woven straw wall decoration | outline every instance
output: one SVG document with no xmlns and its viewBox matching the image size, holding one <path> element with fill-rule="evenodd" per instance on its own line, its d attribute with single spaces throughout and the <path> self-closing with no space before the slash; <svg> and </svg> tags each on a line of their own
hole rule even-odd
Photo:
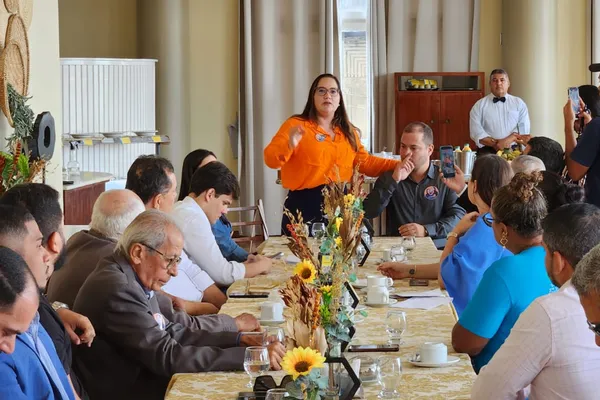
<svg viewBox="0 0 600 400">
<path fill-rule="evenodd" d="M 25 86 L 25 75 L 24 64 L 19 46 L 13 41 L 9 41 L 0 54 L 0 108 L 7 118 L 10 125 L 14 127 L 14 123 L 10 111 L 8 99 L 8 84 L 10 83 L 18 93 L 23 93 Z"/>
<path fill-rule="evenodd" d="M 12 14 L 18 13 L 19 11 L 19 0 L 4 0 L 4 3 L 6 10 Z"/>
<path fill-rule="evenodd" d="M 18 14 L 23 20 L 27 31 L 31 25 L 33 13 L 33 0 L 20 0 L 19 3 L 19 9 Z"/>
<path fill-rule="evenodd" d="M 12 41 L 16 43 L 21 53 L 21 59 L 23 63 L 24 85 L 23 92 L 19 91 L 20 95 L 26 96 L 28 93 L 29 76 L 30 66 L 30 53 L 27 32 L 24 22 L 20 16 L 14 13 L 10 18 L 8 24 L 6 38 L 6 42 L 8 43 Z"/>
</svg>

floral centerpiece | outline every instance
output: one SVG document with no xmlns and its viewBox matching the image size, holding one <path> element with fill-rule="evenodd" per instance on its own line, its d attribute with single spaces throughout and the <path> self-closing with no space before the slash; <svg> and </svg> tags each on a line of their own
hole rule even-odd
<svg viewBox="0 0 600 400">
<path fill-rule="evenodd" d="M 324 391 L 327 387 L 328 382 L 327 377 L 322 375 L 322 370 L 325 359 L 320 352 L 309 348 L 297 347 L 287 352 L 282 361 L 281 365 L 283 370 L 293 377 L 293 381 L 286 385 L 286 389 L 290 397 L 297 399 L 317 400 L 321 398 L 320 393 Z"/>
<path fill-rule="evenodd" d="M 358 171 L 357 165 L 352 176 L 351 182 L 332 181 L 323 189 L 324 203 L 323 211 L 327 218 L 327 223 L 324 235 L 318 248 L 319 254 L 315 254 L 309 242 L 308 234 L 301 213 L 296 216 L 288 210 L 283 210 L 290 221 L 287 227 L 291 234 L 288 240 L 288 247 L 301 261 L 294 267 L 294 274 L 280 292 L 285 303 L 289 307 L 292 317 L 286 324 L 287 346 L 290 351 L 300 348 L 309 348 L 332 357 L 341 357 L 341 342 L 349 342 L 351 329 L 354 324 L 353 310 L 342 302 L 346 289 L 346 282 L 357 279 L 353 271 L 356 252 L 361 240 L 361 229 L 364 213 L 362 204 L 365 194 L 361 187 L 365 179 Z M 317 378 L 314 372 L 312 381 L 313 389 L 320 387 L 316 382 Z M 307 387 L 308 378 L 303 378 L 300 382 Z M 333 379 L 330 369 L 329 386 Z M 304 396 L 295 398 L 316 398 Z"/>
</svg>

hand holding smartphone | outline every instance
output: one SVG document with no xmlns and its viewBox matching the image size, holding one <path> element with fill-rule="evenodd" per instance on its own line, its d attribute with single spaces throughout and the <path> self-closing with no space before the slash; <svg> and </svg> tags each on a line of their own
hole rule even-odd
<svg viewBox="0 0 600 400">
<path fill-rule="evenodd" d="M 440 147 L 440 156 L 442 173 L 445 178 L 451 178 L 455 177 L 455 166 L 454 151 L 452 146 L 447 145 Z"/>
<path fill-rule="evenodd" d="M 579 91 L 578 87 L 569 87 L 568 90 L 568 94 L 570 101 L 571 99 L 571 103 L 575 116 L 579 113 L 580 108 L 579 99 Z"/>
</svg>

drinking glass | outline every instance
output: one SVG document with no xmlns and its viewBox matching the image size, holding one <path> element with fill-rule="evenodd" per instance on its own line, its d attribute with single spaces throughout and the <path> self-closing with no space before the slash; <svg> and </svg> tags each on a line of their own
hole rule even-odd
<svg viewBox="0 0 600 400">
<path fill-rule="evenodd" d="M 244 364 L 244 368 L 246 372 L 250 377 L 249 383 L 247 385 L 248 389 L 253 387 L 253 380 L 259 376 L 265 373 L 269 370 L 270 366 L 269 356 L 267 347 L 259 346 L 253 346 L 245 348 Z"/>
<path fill-rule="evenodd" d="M 318 240 L 322 240 L 323 237 L 325 233 L 325 224 L 321 222 L 317 222 L 313 223 L 311 228 L 312 236 Z"/>
<path fill-rule="evenodd" d="M 80 175 L 80 165 L 77 160 L 77 147 L 71 142 L 70 147 L 69 160 L 66 167 L 69 181 L 74 179 L 72 178 Z"/>
<path fill-rule="evenodd" d="M 400 394 L 400 383 L 402 375 L 402 369 L 401 358 L 397 356 L 383 356 L 378 358 L 377 363 L 377 373 L 378 381 L 381 387 L 381 390 L 377 398 L 385 399 L 398 398 Z"/>
<path fill-rule="evenodd" d="M 393 344 L 402 344 L 402 338 L 401 338 L 407 327 L 406 313 L 402 311 L 396 310 L 392 310 L 387 312 L 386 321 L 386 330 L 388 334 L 389 338 L 388 343 Z"/>
<path fill-rule="evenodd" d="M 406 250 L 411 251 L 416 247 L 416 240 L 414 236 L 407 236 L 403 238 L 402 245 Z"/>
<path fill-rule="evenodd" d="M 405 261 L 407 257 L 405 247 L 401 245 L 399 246 L 393 246 L 390 251 L 390 253 L 391 261 L 400 262 Z"/>
<path fill-rule="evenodd" d="M 265 330 L 266 336 L 265 341 L 265 345 L 267 345 L 277 341 L 285 345 L 285 334 L 283 329 L 279 327 L 267 327 Z"/>
<path fill-rule="evenodd" d="M 289 394 L 285 388 L 274 388 L 276 389 L 271 389 L 267 391 L 266 398 L 266 400 L 282 400 L 289 396 Z"/>
</svg>

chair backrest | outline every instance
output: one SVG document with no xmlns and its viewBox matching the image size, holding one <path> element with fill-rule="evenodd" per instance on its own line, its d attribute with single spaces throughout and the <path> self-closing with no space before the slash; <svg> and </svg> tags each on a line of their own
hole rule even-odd
<svg viewBox="0 0 600 400">
<path fill-rule="evenodd" d="M 234 241 L 251 252 L 262 243 L 269 238 L 268 230 L 266 225 L 264 208 L 262 199 L 259 199 L 256 205 L 243 207 L 233 207 L 229 208 L 229 213 L 236 212 L 240 213 L 239 223 L 231 221 L 232 229 L 233 231 L 237 231 L 240 235 L 233 237 Z"/>
</svg>

